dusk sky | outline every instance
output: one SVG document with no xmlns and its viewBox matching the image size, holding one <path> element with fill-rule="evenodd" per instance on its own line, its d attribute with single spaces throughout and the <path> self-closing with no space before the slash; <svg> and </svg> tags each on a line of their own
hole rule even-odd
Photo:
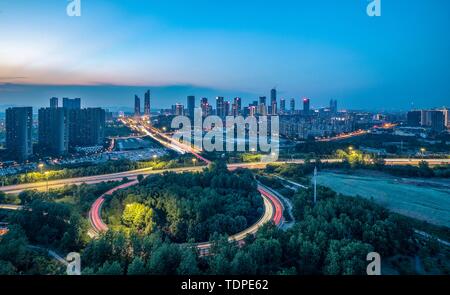
<svg viewBox="0 0 450 295">
<path fill-rule="evenodd" d="M 229 99 L 240 94 L 247 103 L 261 95 L 269 96 L 270 89 L 276 86 L 282 98 L 309 96 L 314 107 L 325 106 L 331 98 L 338 99 L 341 107 L 367 109 L 407 109 L 413 107 L 433 107 L 450 106 L 450 0 L 382 0 L 382 16 L 371 18 L 366 13 L 367 0 L 272 1 L 240 0 L 217 1 L 209 0 L 81 0 L 81 17 L 67 17 L 65 0 L 0 0 L 0 105 L 47 105 L 50 96 L 81 96 L 86 106 L 132 106 L 135 92 L 142 96 L 145 88 L 153 89 L 153 107 L 167 107 L 176 102 L 184 103 L 187 95 L 214 97 L 221 94 Z"/>
</svg>

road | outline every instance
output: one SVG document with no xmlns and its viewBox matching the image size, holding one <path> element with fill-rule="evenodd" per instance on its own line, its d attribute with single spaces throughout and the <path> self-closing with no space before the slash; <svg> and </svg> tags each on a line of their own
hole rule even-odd
<svg viewBox="0 0 450 295">
<path fill-rule="evenodd" d="M 241 232 L 229 237 L 229 242 L 237 242 L 238 244 L 242 244 L 245 238 L 250 235 L 254 235 L 260 227 L 267 223 L 272 221 L 277 226 L 282 226 L 283 222 L 283 206 L 279 198 L 267 187 L 261 184 L 258 184 L 258 190 L 261 194 L 264 204 L 264 214 L 255 224 Z M 99 234 L 108 230 L 108 226 L 103 221 L 101 217 L 102 206 L 105 202 L 105 198 L 111 195 L 118 190 L 125 189 L 138 184 L 138 181 L 136 180 L 118 186 L 105 193 L 94 202 L 89 212 L 89 219 L 92 227 L 88 235 L 93 238 Z M 209 254 L 212 244 L 208 242 L 204 243 L 200 243 L 196 245 L 200 255 L 204 256 Z"/>
<path fill-rule="evenodd" d="M 143 175 L 160 174 L 166 172 L 173 172 L 177 173 L 186 172 L 198 172 L 203 170 L 204 166 L 195 166 L 191 167 L 187 167 L 161 170 L 154 170 L 150 168 L 141 169 L 123 172 L 102 175 L 82 177 L 58 180 L 48 181 L 48 189 L 54 189 L 63 187 L 67 185 L 94 184 L 103 182 L 114 181 L 120 181 L 125 177 L 131 180 L 136 179 L 138 175 Z M 47 187 L 47 181 L 0 187 L 0 191 L 1 191 L 7 194 L 16 194 L 26 190 L 36 190 L 45 191 Z M 430 166 L 437 165 L 450 165 L 450 159 L 386 159 L 386 165 L 417 165 L 422 161 L 428 162 Z M 305 160 L 295 160 L 293 161 L 281 161 L 274 163 L 256 162 L 258 163 L 246 163 L 232 164 L 228 165 L 229 169 L 232 170 L 239 168 L 258 169 L 264 169 L 269 164 L 283 164 L 287 163 L 298 164 L 303 164 Z M 330 163 L 342 161 L 338 159 L 325 159 L 320 161 Z"/>
</svg>

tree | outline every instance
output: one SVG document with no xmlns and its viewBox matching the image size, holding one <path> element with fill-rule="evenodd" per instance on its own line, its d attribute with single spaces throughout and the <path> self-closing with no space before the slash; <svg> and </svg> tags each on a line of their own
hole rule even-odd
<svg viewBox="0 0 450 295">
<path fill-rule="evenodd" d="M 96 274 L 99 275 L 123 275 L 123 269 L 119 262 L 116 261 L 112 262 L 106 261 L 103 265 L 97 272 Z"/>
<path fill-rule="evenodd" d="M 199 271 L 197 260 L 197 253 L 195 253 L 190 249 L 187 248 L 182 251 L 181 256 L 181 261 L 177 269 L 177 274 L 180 275 L 196 275 L 200 274 L 200 269 Z"/>
<path fill-rule="evenodd" d="M 144 261 L 139 257 L 135 257 L 130 265 L 129 265 L 127 274 L 130 275 L 143 275 L 147 274 L 147 272 Z"/>
<path fill-rule="evenodd" d="M 133 203 L 131 204 L 127 204 L 123 213 L 122 220 L 125 225 L 129 227 L 138 232 L 145 234 L 150 234 L 152 231 L 154 226 L 153 217 L 153 210 L 145 205 L 137 203 Z"/>
</svg>

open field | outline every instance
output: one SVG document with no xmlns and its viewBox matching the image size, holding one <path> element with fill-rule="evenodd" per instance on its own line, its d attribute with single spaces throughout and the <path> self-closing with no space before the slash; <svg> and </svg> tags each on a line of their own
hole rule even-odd
<svg viewBox="0 0 450 295">
<path fill-rule="evenodd" d="M 450 228 L 450 181 L 443 179 L 408 179 L 395 177 L 387 175 L 351 175 L 332 172 L 320 172 L 317 179 L 319 185 L 326 186 L 342 194 L 353 196 L 360 196 L 365 198 L 372 199 L 377 203 L 397 213 L 428 222 L 433 224 L 445 226 Z"/>
</svg>

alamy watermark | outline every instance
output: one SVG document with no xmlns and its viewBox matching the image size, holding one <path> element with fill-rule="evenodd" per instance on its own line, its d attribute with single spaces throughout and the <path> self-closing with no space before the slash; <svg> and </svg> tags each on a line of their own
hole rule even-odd
<svg viewBox="0 0 450 295">
<path fill-rule="evenodd" d="M 367 267 L 367 275 L 381 275 L 381 256 L 379 253 L 375 252 L 370 252 L 372 253 L 368 253 L 366 260 L 370 262 Z"/>
<path fill-rule="evenodd" d="M 369 0 L 370 2 L 367 7 L 367 9 L 366 11 L 368 16 L 371 17 L 380 17 L 381 15 L 381 0 Z"/>
<path fill-rule="evenodd" d="M 223 119 L 217 116 L 210 116 L 203 118 L 201 108 L 196 108 L 194 112 L 194 117 L 191 122 L 191 118 L 184 116 L 176 116 L 172 121 L 171 128 L 178 129 L 173 136 L 173 140 L 195 148 L 200 151 L 214 152 L 221 152 L 225 151 L 230 152 L 262 152 L 261 161 L 266 162 L 277 161 L 279 156 L 279 116 L 258 116 L 260 117 L 249 116 L 245 118 L 241 116 L 228 116 Z"/>
<path fill-rule="evenodd" d="M 67 275 L 81 275 L 81 259 L 80 254 L 75 252 L 72 252 L 68 254 L 66 258 L 67 263 L 67 267 L 66 271 Z"/>
<path fill-rule="evenodd" d="M 68 0 L 69 3 L 68 4 L 66 8 L 66 12 L 69 17 L 77 17 L 81 16 L 81 0 Z"/>
</svg>

